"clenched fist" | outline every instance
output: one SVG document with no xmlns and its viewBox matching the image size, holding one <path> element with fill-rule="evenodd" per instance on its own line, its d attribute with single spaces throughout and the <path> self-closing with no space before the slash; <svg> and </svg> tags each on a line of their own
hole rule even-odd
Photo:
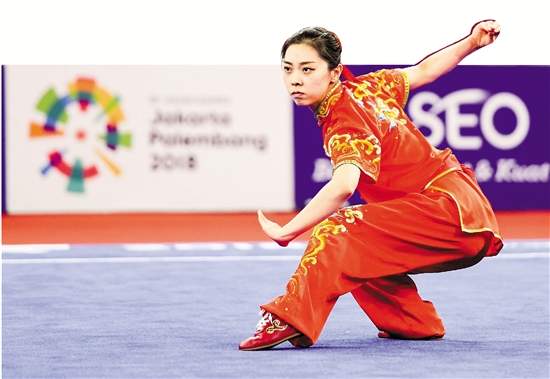
<svg viewBox="0 0 550 379">
<path fill-rule="evenodd" d="M 474 42 L 477 47 L 480 48 L 490 44 L 494 42 L 498 36 L 500 32 L 501 28 L 499 23 L 494 20 L 486 20 L 476 23 L 472 28 L 470 35 Z"/>
</svg>

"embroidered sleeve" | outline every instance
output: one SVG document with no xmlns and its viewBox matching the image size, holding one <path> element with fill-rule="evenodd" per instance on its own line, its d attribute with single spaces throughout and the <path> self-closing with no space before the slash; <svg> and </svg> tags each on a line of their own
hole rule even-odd
<svg viewBox="0 0 550 379">
<path fill-rule="evenodd" d="M 401 108 L 404 108 L 407 102 L 409 94 L 409 81 L 407 75 L 404 70 L 396 69 L 384 69 L 371 74 L 378 84 L 378 90 L 381 92 L 385 92 L 393 98 Z"/>
<path fill-rule="evenodd" d="M 403 79 L 404 89 L 403 99 L 401 104 L 401 108 L 404 108 L 408 100 L 410 88 L 409 81 L 408 77 L 405 71 L 401 70 L 396 70 L 395 69 L 396 73 L 400 73 Z"/>
<path fill-rule="evenodd" d="M 370 134 L 351 131 L 349 133 L 344 130 L 339 130 L 337 133 L 330 135 L 325 145 L 325 151 L 327 155 L 331 159 L 333 166 L 333 172 L 342 165 L 347 164 L 352 164 L 356 166 L 371 179 L 373 183 L 377 182 L 380 171 L 380 164 L 381 148 L 380 143 L 376 137 L 371 132 Z"/>
</svg>

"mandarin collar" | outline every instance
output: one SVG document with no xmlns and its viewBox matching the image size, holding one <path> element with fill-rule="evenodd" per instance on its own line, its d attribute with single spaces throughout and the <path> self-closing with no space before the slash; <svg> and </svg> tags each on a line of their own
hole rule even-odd
<svg viewBox="0 0 550 379">
<path fill-rule="evenodd" d="M 316 109 L 314 114 L 316 119 L 319 120 L 327 116 L 329 112 L 329 108 L 331 104 L 331 99 L 334 95 L 338 95 L 342 92 L 341 89 L 341 82 L 342 81 L 338 80 L 331 90 L 326 94 L 323 100 Z M 340 89 L 339 92 L 335 90 Z"/>
</svg>

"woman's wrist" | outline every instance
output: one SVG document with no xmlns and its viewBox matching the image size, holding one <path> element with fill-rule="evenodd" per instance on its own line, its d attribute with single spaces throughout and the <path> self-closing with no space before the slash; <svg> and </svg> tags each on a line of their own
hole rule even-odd
<svg viewBox="0 0 550 379">
<path fill-rule="evenodd" d="M 472 51 L 473 51 L 477 50 L 481 48 L 480 42 L 476 40 L 472 33 L 470 34 L 467 39 L 469 40 L 469 44 Z"/>
</svg>

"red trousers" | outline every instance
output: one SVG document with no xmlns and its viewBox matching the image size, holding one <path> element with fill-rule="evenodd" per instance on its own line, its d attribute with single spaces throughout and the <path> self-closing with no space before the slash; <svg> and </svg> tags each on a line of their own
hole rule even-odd
<svg viewBox="0 0 550 379">
<path fill-rule="evenodd" d="M 490 231 L 467 233 L 461 229 L 461 214 L 451 196 L 444 192 L 429 189 L 419 193 L 413 193 L 399 199 L 344 208 L 315 227 L 305 252 L 298 267 L 286 286 L 286 293 L 260 307 L 276 315 L 302 332 L 315 343 L 318 339 L 327 319 L 339 296 L 350 292 L 361 307 L 378 329 L 402 338 L 422 338 L 445 335 L 443 324 L 432 303 L 421 298 L 413 281 L 408 274 L 439 272 L 465 268 L 476 264 L 483 258 L 494 243 L 494 234 Z"/>
</svg>

